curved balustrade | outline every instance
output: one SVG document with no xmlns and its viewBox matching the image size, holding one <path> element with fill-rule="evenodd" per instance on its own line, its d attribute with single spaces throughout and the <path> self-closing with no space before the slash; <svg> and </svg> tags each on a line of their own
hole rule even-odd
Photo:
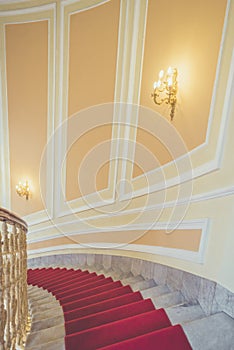
<svg viewBox="0 0 234 350">
<path fill-rule="evenodd" d="M 14 214 L 4 209 L 0 209 L 0 350 L 12 350 L 22 348 L 25 341 L 26 333 L 26 328 L 28 316 L 27 293 L 27 249 L 26 244 L 27 224 L 21 219 Z"/>
</svg>

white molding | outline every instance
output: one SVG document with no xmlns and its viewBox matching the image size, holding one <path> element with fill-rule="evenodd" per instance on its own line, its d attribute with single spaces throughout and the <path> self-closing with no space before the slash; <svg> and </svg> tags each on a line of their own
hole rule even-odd
<svg viewBox="0 0 234 350">
<path fill-rule="evenodd" d="M 67 209 L 63 208 L 56 217 L 57 218 L 62 218 L 65 216 L 71 215 L 75 215 L 79 213 L 84 211 L 102 207 L 109 205 L 114 203 L 114 201 L 111 197 L 109 200 L 105 200 L 105 202 L 101 201 L 94 201 L 93 199 L 92 203 L 85 205 L 80 205 L 74 208 L 71 208 Z M 66 205 L 68 207 L 70 202 L 67 202 Z M 102 216 L 97 216 L 97 218 L 101 217 Z M 81 198 L 85 198 L 84 196 Z M 80 223 L 80 218 L 79 221 Z M 87 197 L 86 198 L 87 200 Z M 77 217 L 76 218 L 77 220 Z"/>
<path fill-rule="evenodd" d="M 173 184 L 165 187 L 165 183 L 160 185 L 156 184 L 149 188 L 142 188 L 132 194 L 126 193 L 123 198 L 124 199 L 130 198 L 152 192 L 156 190 L 164 189 L 168 187 L 180 184 L 186 181 L 195 179 L 196 178 L 220 169 L 222 159 L 223 149 L 222 145 L 225 134 L 227 128 L 228 116 L 228 112 L 231 101 L 230 94 L 231 96 L 231 86 L 230 81 L 233 81 L 234 71 L 233 62 L 232 62 L 230 66 L 229 77 L 226 88 L 225 98 L 220 125 L 220 131 L 216 146 L 214 158 L 204 163 L 200 166 L 193 169 L 193 176 L 189 178 L 183 174 L 183 178 L 181 181 L 179 177 L 172 178 L 166 183 Z M 213 90 L 210 109 L 207 129 L 206 138 L 205 142 L 197 147 L 186 154 L 164 165 L 160 169 L 161 172 L 168 167 L 174 162 L 178 163 L 185 157 L 191 157 L 198 152 L 203 154 L 209 145 L 211 130 L 215 108 L 215 104 L 217 95 L 217 90 L 218 84 L 220 77 L 220 73 L 222 58 L 223 56 L 224 44 L 227 28 L 229 12 L 230 8 L 231 0 L 228 0 L 226 10 L 220 46 Z M 154 169 L 150 171 L 131 180 L 134 184 L 140 179 L 146 176 L 156 175 L 159 170 L 158 169 Z"/>
<path fill-rule="evenodd" d="M 64 46 L 65 42 L 64 19 L 65 14 L 64 12 L 65 4 L 61 3 L 60 23 L 59 48 L 59 73 L 58 82 L 59 86 L 58 95 L 58 118 L 56 121 L 55 126 L 56 130 L 67 119 L 63 114 L 64 103 L 66 103 L 66 111 L 67 109 L 67 92 L 68 88 L 67 84 L 68 80 L 68 58 L 66 66 L 67 74 L 67 79 L 65 87 L 64 84 Z M 59 141 L 57 136 L 55 140 L 53 138 L 53 144 L 55 156 L 53 165 L 54 169 L 53 192 L 53 200 L 54 204 L 53 207 L 52 218 L 57 217 L 61 210 L 62 203 L 61 196 L 61 172 L 60 165 L 62 162 L 62 156 L 64 152 L 66 141 L 66 135 L 61 135 L 60 131 Z M 67 54 L 69 54 L 69 34 L 66 39 L 68 44 L 68 50 Z M 65 90 L 66 98 L 62 98 Z"/>
<path fill-rule="evenodd" d="M 204 201 L 209 200 L 213 200 L 215 199 L 234 195 L 234 186 L 229 186 L 231 187 L 220 188 L 222 189 L 217 189 L 214 191 L 193 195 L 190 200 L 190 203 L 195 203 Z M 157 204 L 149 206 L 143 209 L 146 211 L 150 211 L 155 209 L 170 208 L 174 206 L 175 204 L 179 205 L 183 205 L 187 203 L 188 199 L 184 199 L 182 200 L 177 202 L 173 201 L 167 202 L 164 204 Z M 125 215 L 141 213 L 143 208 L 141 207 L 139 208 L 132 209 L 128 210 L 123 211 L 125 212 L 111 213 L 111 216 L 115 217 L 118 216 L 125 216 Z M 96 215 L 86 218 L 79 218 L 79 223 L 90 221 L 98 219 L 102 219 L 106 217 L 110 217 L 109 213 L 106 214 Z M 47 229 L 51 228 L 51 223 L 50 225 L 43 228 L 43 230 L 47 230 Z M 31 233 L 35 232 L 39 232 L 35 226 L 35 229 L 31 231 Z M 71 223 L 74 221 L 70 221 L 67 223 Z M 25 216 L 24 219 L 27 221 Z M 32 226 L 34 225 L 33 223 Z"/>
<path fill-rule="evenodd" d="M 178 229 L 188 230 L 191 229 L 201 229 L 202 231 L 199 248 L 198 252 L 180 249 L 162 247 L 158 246 L 138 245 L 139 244 L 102 243 L 78 244 L 72 244 L 55 246 L 51 247 L 28 250 L 28 255 L 39 254 L 47 252 L 53 252 L 61 250 L 76 249 L 85 249 L 89 248 L 100 249 L 109 249 L 133 251 L 148 253 L 165 256 L 182 260 L 185 260 L 200 264 L 204 263 L 205 257 L 206 247 L 208 238 L 209 226 L 209 219 L 205 218 L 206 219 L 185 221 L 181 223 L 178 227 Z M 49 239 L 58 238 L 62 235 L 55 235 L 50 237 L 46 237 L 43 239 L 38 238 L 30 241 L 30 239 L 28 243 L 35 243 L 45 241 Z M 157 223 L 152 230 L 162 230 L 168 227 L 165 221 L 164 223 Z M 125 229 L 129 231 L 134 229 L 141 230 L 147 225 L 135 225 L 135 228 L 129 226 Z M 119 227 L 116 231 L 122 231 Z M 105 232 L 108 230 L 103 230 L 100 232 Z M 72 237 L 72 235 L 68 235 L 68 237 Z"/>
<path fill-rule="evenodd" d="M 220 42 L 218 58 L 216 67 L 216 71 L 213 89 L 212 94 L 210 109 L 209 114 L 207 129 L 206 136 L 205 145 L 208 145 L 210 139 L 211 131 L 211 126 L 213 121 L 213 117 L 215 108 L 215 101 L 217 96 L 217 92 L 220 73 L 222 57 L 223 55 L 224 46 L 225 38 L 227 30 L 228 20 L 231 3 L 231 0 L 227 0 L 226 11 L 225 10 L 224 22 L 222 30 L 221 42 Z M 196 153 L 196 148 L 192 151 Z M 222 123 L 222 118 L 221 121 Z"/>
<path fill-rule="evenodd" d="M 219 134 L 217 145 L 217 153 L 218 163 L 221 164 L 222 158 L 223 157 L 224 145 L 225 136 L 227 131 L 227 123 L 230 117 L 230 110 L 231 104 L 233 100 L 234 94 L 234 50 L 233 48 L 231 62 L 229 71 L 227 84 L 224 103 L 223 106 L 222 115 L 226 116 L 227 117 L 221 119 L 220 129 L 221 131 Z"/>
<path fill-rule="evenodd" d="M 0 138 L 1 142 L 0 157 L 1 170 L 0 179 L 0 196 L 1 206 L 10 209 L 11 207 L 11 194 L 10 171 L 10 161 L 9 138 L 8 111 L 7 104 L 7 90 L 6 67 L 5 32 L 1 26 L 0 30 L 0 34 L 2 38 L 2 44 L 3 48 L 4 58 L 1 62 L 0 73 Z"/>
<path fill-rule="evenodd" d="M 113 119 L 112 136 L 112 141 L 115 134 L 115 128 L 117 128 L 117 134 L 116 139 L 118 140 L 114 142 L 114 146 L 116 144 L 115 149 L 112 142 L 111 146 L 110 159 L 115 159 L 114 166 L 111 161 L 109 172 L 108 186 L 111 190 L 111 179 L 113 188 L 112 191 L 112 197 L 114 201 L 116 194 L 117 183 L 118 181 L 119 166 L 121 154 L 121 148 L 122 144 L 121 139 L 122 117 L 122 104 L 118 102 L 123 101 L 123 94 L 125 83 L 125 76 L 123 73 L 126 60 L 126 56 L 127 48 L 126 46 L 127 40 L 126 41 L 127 30 L 125 30 L 128 15 L 128 11 L 124 11 L 125 8 L 123 0 L 120 0 L 119 18 L 118 39 L 117 47 L 116 64 L 115 86 L 114 91 L 114 103 L 116 103 L 114 107 Z M 110 179 L 113 172 L 114 176 Z"/>
<path fill-rule="evenodd" d="M 132 231 L 157 230 L 166 230 L 171 228 L 174 229 L 177 224 L 176 230 L 187 230 L 200 229 L 205 230 L 207 227 L 208 218 L 203 219 L 185 220 L 179 223 L 173 222 L 168 225 L 168 222 L 155 222 L 154 224 L 150 223 L 130 224 L 131 225 L 113 226 L 103 227 L 99 229 L 93 227 L 84 229 L 78 228 L 76 221 L 69 221 L 64 223 L 50 224 L 40 229 L 30 230 L 28 234 L 28 243 L 33 243 L 45 241 L 49 239 L 53 239 L 62 237 L 65 235 L 69 237 L 75 236 L 80 234 L 82 235 L 87 234 L 98 233 L 111 232 Z M 48 231 L 53 228 L 63 231 L 56 234 L 37 237 L 38 238 L 33 238 L 33 235 L 44 231 Z M 71 232 L 68 232 L 69 225 L 75 225 L 75 230 Z M 66 230 L 66 234 L 62 233 Z M 30 235 L 32 237 L 30 240 Z"/>
<path fill-rule="evenodd" d="M 82 12 L 99 6 L 104 4 L 108 2 L 110 2 L 110 0 L 95 0 L 95 2 L 94 3 L 87 6 L 84 1 L 80 0 L 61 0 L 61 5 L 65 7 L 69 6 L 70 5 L 75 4 L 80 5 L 80 3 L 84 2 L 83 7 L 80 9 L 76 10 L 73 12 L 72 13 Z M 86 6 L 86 7 L 84 6 L 85 4 Z"/>
<path fill-rule="evenodd" d="M 34 8 L 30 11 L 19 10 L 5 11 L 0 11 L 0 18 L 2 18 L 1 28 L 1 32 L 4 57 L 1 69 L 0 104 L 1 105 L 0 112 L 0 126 L 1 150 L 0 154 L 1 168 L 1 183 L 0 185 L 2 198 L 1 199 L 1 205 L 7 208 L 11 208 L 11 202 L 10 161 L 9 138 L 8 111 L 7 79 L 6 72 L 6 49 L 5 28 L 7 24 L 17 24 L 33 22 L 37 22 L 45 20 L 49 21 L 50 19 L 44 16 L 39 19 L 26 19 L 22 18 L 22 20 L 17 19 L 17 21 L 13 18 L 17 15 L 29 14 L 37 12 L 37 13 L 41 12 L 45 10 L 55 9 L 55 4 L 49 4 L 51 5 L 42 6 Z M 12 19 L 7 18 L 5 17 L 12 15 Z M 3 111 L 3 106 L 5 107 Z"/>
<path fill-rule="evenodd" d="M 216 170 L 220 169 L 223 153 L 223 146 L 228 123 L 230 115 L 230 108 L 232 101 L 232 87 L 234 79 L 234 53 L 233 53 L 230 67 L 229 72 L 229 77 L 227 83 L 224 103 L 223 107 L 221 120 L 219 137 L 218 138 L 216 147 L 215 158 L 197 167 L 192 169 L 192 173 L 183 173 L 180 175 L 173 178 L 167 179 L 164 182 L 150 186 L 149 188 L 142 188 L 138 190 L 133 193 L 126 193 L 122 198 L 123 201 L 129 198 L 134 198 L 134 196 L 144 195 L 144 194 L 162 190 L 185 182 L 190 181 L 204 175 L 212 172 Z M 171 166 L 172 162 L 178 167 L 179 162 L 186 158 L 192 157 L 192 153 L 194 153 L 196 149 L 166 164 L 158 169 L 152 170 L 144 174 L 137 177 L 132 180 L 133 184 L 143 177 L 154 177 L 159 172 L 164 172 L 166 168 Z M 208 147 L 207 142 L 199 146 L 199 152 L 205 152 L 206 147 Z"/>
<path fill-rule="evenodd" d="M 193 195 L 190 197 L 177 200 L 170 201 L 163 203 L 151 205 L 146 207 L 146 208 L 141 208 L 143 207 L 127 210 L 123 213 L 121 213 L 122 217 L 124 215 L 128 215 L 134 213 L 138 213 L 142 211 L 144 209 L 144 211 L 148 211 L 157 209 L 170 208 L 176 206 L 183 205 L 188 203 L 192 204 L 193 203 L 216 199 L 219 198 L 234 195 L 234 185 L 226 187 L 215 189 L 211 191 Z M 114 212 L 113 215 L 115 215 Z"/>
<path fill-rule="evenodd" d="M 72 14 L 87 10 L 109 2 L 109 0 L 107 0 L 91 5 L 82 9 L 66 13 L 65 11 L 69 3 L 67 2 L 61 2 L 60 50 L 60 80 L 59 84 L 60 88 L 59 97 L 60 104 L 59 105 L 59 115 L 58 126 L 63 123 L 63 131 L 60 136 L 60 140 L 55 147 L 57 160 L 54 164 L 57 164 L 56 175 L 54 179 L 55 186 L 54 187 L 55 199 L 54 197 L 55 204 L 52 218 L 59 218 L 72 213 L 77 213 L 89 209 L 95 208 L 113 203 L 114 197 L 114 191 L 113 189 L 112 194 L 108 200 L 100 201 L 100 194 L 104 191 L 110 191 L 110 175 L 108 178 L 108 187 L 102 190 L 70 201 L 66 201 L 62 193 L 62 187 L 65 192 L 66 186 L 66 167 L 63 161 L 62 163 L 64 153 L 66 150 L 67 140 L 66 125 L 66 121 L 68 117 L 68 92 L 69 70 L 69 57 L 70 35 L 70 19 Z M 90 202 L 93 196 L 93 201 L 87 205 L 80 204 L 80 202 Z M 67 28 L 64 27 L 65 17 L 67 15 Z M 61 176 L 61 170 L 59 165 L 63 163 L 63 173 Z M 111 146 L 110 157 L 113 153 L 113 149 Z M 66 50 L 66 58 L 64 58 L 64 53 Z M 115 149 L 119 150 L 119 144 Z M 65 61 L 65 72 L 64 69 L 64 59 Z M 112 121 L 116 115 L 114 113 Z M 68 209 L 72 205 L 72 210 Z M 67 31 L 67 37 L 64 36 Z M 111 170 L 109 169 L 109 175 Z M 113 138 L 113 131 L 112 136 Z"/>
<path fill-rule="evenodd" d="M 44 211 L 34 213 L 24 217 L 23 219 L 28 223 L 30 229 L 28 237 L 36 233 L 46 231 L 54 227 L 54 224 L 49 221 L 49 215 Z M 190 200 L 190 204 L 204 201 L 209 200 L 214 200 L 219 198 L 223 198 L 234 195 L 234 184 L 233 186 L 227 187 L 204 193 L 193 195 Z M 175 201 L 171 201 L 164 204 L 157 204 L 146 207 L 143 211 L 151 211 L 156 209 L 169 208 L 175 206 Z M 77 223 L 85 223 L 94 220 L 98 219 L 109 218 L 110 214 L 106 213 L 107 214 L 100 214 L 96 215 L 86 218 L 79 218 L 79 221 Z M 204 223 L 203 219 L 198 219 L 187 222 L 188 221 L 183 222 L 184 227 L 192 229 L 195 228 L 200 227 L 202 223 Z M 111 213 L 112 217 L 121 216 L 125 216 L 131 214 L 136 214 L 142 212 L 143 208 L 139 208 L 133 209 L 122 212 L 115 213 Z M 42 228 L 38 229 L 35 225 L 47 221 L 49 223 Z M 65 223 L 61 223 L 60 225 L 66 225 L 73 224 L 77 221 L 77 217 L 76 220 L 70 220 Z M 177 202 L 176 205 L 183 205 L 187 203 L 186 199 Z M 162 228 L 165 228 L 165 224 L 162 223 Z M 158 226 L 158 230 L 161 224 L 159 221 Z M 176 223 L 171 223 L 172 226 Z M 119 230 L 115 228 L 116 231 Z"/>
<path fill-rule="evenodd" d="M 125 246 L 125 250 L 128 250 L 148 253 L 156 255 L 166 256 L 177 259 L 190 261 L 196 263 L 203 263 L 203 257 L 201 257 L 199 252 L 197 252 L 186 250 L 181 249 L 169 248 L 157 246 L 157 247 L 145 245 L 136 245 L 132 244 L 126 247 Z"/>
<path fill-rule="evenodd" d="M 198 258 L 200 263 L 204 263 L 205 261 L 205 256 L 207 248 L 208 242 L 209 231 L 210 232 L 211 219 L 207 219 L 203 224 L 201 236 L 200 241 L 198 254 Z"/>
<path fill-rule="evenodd" d="M 4 11 L 0 9 L 0 18 L 3 17 L 9 17 L 13 16 L 22 15 L 33 14 L 42 12 L 50 10 L 55 10 L 56 6 L 56 3 L 50 3 L 52 4 L 41 5 L 35 6 L 37 7 L 24 8 L 20 9 L 16 9 Z M 7 22 L 10 23 L 12 22 Z M 13 22 L 16 23 L 18 22 Z"/>
<path fill-rule="evenodd" d="M 53 192 L 54 194 L 54 165 L 55 161 L 54 156 L 55 154 L 54 143 L 49 142 L 49 141 L 54 132 L 55 128 L 55 111 L 56 89 L 56 44 L 57 46 L 56 39 L 57 30 L 56 21 L 56 7 L 54 7 L 53 16 L 53 21 L 49 20 L 48 31 L 48 91 L 47 130 L 47 145 L 49 143 L 51 147 L 47 148 L 46 161 L 46 196 L 45 201 L 46 211 L 46 216 L 48 216 L 47 211 L 51 216 L 53 215 L 54 199 Z M 51 31 L 52 21 L 53 23 L 53 32 L 54 34 L 52 38 Z M 52 70 L 52 83 L 50 80 L 50 73 Z M 52 47 L 50 47 L 50 41 L 51 43 L 50 37 L 52 40 Z M 52 166 L 48 166 L 48 164 L 52 164 Z M 51 55 L 51 50 L 52 52 L 52 58 Z M 51 95 L 49 94 L 51 90 Z"/>
<path fill-rule="evenodd" d="M 34 11 L 28 11 L 20 10 L 20 12 L 13 10 L 7 12 L 11 12 L 12 17 L 10 21 L 9 18 L 5 18 L 5 22 L 1 24 L 5 34 L 5 28 L 7 24 L 13 24 L 32 23 L 44 21 L 48 21 L 48 57 L 47 61 L 48 69 L 48 79 L 47 84 L 48 88 L 47 103 L 47 143 L 50 136 L 54 129 L 54 120 L 55 92 L 55 86 L 56 48 L 56 4 L 55 3 L 47 5 L 36 7 L 32 9 Z M 29 223 L 29 224 L 43 222 L 48 220 L 48 216 L 45 210 L 41 210 L 41 211 L 24 216 Z M 51 189 L 52 184 L 48 179 L 51 177 L 51 168 L 47 166 L 46 175 L 46 181 L 49 181 L 51 186 L 47 187 Z M 37 13 L 42 17 L 36 19 L 30 18 L 25 19 L 25 14 L 34 14 Z M 48 154 L 48 161 L 53 161 L 54 151 L 49 149 Z M 47 206 L 49 211 L 53 202 L 51 200 Z M 19 16 L 17 15 L 22 15 L 22 19 L 17 18 L 15 21 L 15 16 Z M 8 115 L 7 110 L 4 114 L 8 120 Z M 6 132 L 4 137 L 8 137 L 8 132 Z M 7 97 L 7 83 L 6 84 L 6 91 L 5 93 Z M 51 33 L 53 30 L 53 37 L 51 37 Z M 10 168 L 8 178 L 10 179 Z M 50 10 L 51 14 L 48 14 L 48 10 Z M 5 67 L 4 72 L 6 75 L 6 69 Z M 50 81 L 52 72 L 52 81 Z M 7 76 L 4 80 L 7 82 Z M 48 204 L 48 200 L 46 197 L 46 202 Z M 47 13 L 43 13 L 46 9 Z M 8 148 L 9 146 L 9 138 L 8 140 Z M 8 187 L 10 191 L 10 184 Z M 6 51 L 4 48 L 4 54 Z M 4 40 L 5 42 L 5 35 Z M 1 11 L 0 14 L 1 17 Z"/>
<path fill-rule="evenodd" d="M 136 107 L 139 103 L 140 89 L 140 84 L 138 87 L 137 98 L 134 96 L 137 86 L 136 82 L 141 80 L 143 62 L 144 42 L 141 38 L 145 38 L 146 23 L 147 17 L 147 8 L 148 0 L 140 0 L 132 2 L 126 2 L 126 11 L 124 19 L 120 22 L 124 26 L 123 45 L 122 54 L 117 60 L 121 59 L 121 72 L 125 74 L 117 74 L 120 80 L 119 89 L 119 97 L 121 102 L 126 102 L 124 109 L 123 117 L 121 117 L 120 121 L 125 127 L 122 144 L 121 154 L 120 155 L 121 161 L 120 178 L 117 180 L 131 180 L 135 151 L 132 143 L 136 141 L 137 128 L 134 129 L 134 134 L 130 139 L 130 129 L 132 132 L 132 125 L 136 127 L 138 120 L 138 111 Z M 120 198 L 125 194 L 125 181 L 121 182 L 120 191 Z M 137 52 L 141 45 L 141 56 L 137 55 Z M 139 64 L 139 69 L 136 69 L 138 62 Z M 143 29 L 141 23 L 143 22 Z M 131 148 L 128 141 L 130 141 Z M 135 113 L 132 113 L 133 109 Z"/>
<path fill-rule="evenodd" d="M 109 250 L 113 248 L 116 250 L 123 250 L 139 252 L 148 253 L 155 255 L 159 255 L 166 256 L 177 259 L 190 261 L 196 263 L 203 263 L 203 259 L 200 257 L 199 252 L 196 252 L 179 249 L 168 248 L 160 247 L 156 247 L 144 245 L 130 245 L 123 247 L 116 248 L 117 244 L 105 245 L 105 247 L 93 243 L 92 248 L 100 249 Z M 64 250 L 90 249 L 88 246 L 84 246 L 77 244 L 71 244 L 67 245 L 60 245 L 48 248 L 43 248 L 28 250 L 28 257 L 38 254 L 40 255 L 44 253 L 52 253 L 56 254 L 56 253 L 60 254 Z"/>
<path fill-rule="evenodd" d="M 23 217 L 23 218 L 27 223 L 29 227 L 31 226 L 40 224 L 49 220 L 49 216 L 46 210 L 42 210 L 37 212 L 29 214 Z"/>
</svg>

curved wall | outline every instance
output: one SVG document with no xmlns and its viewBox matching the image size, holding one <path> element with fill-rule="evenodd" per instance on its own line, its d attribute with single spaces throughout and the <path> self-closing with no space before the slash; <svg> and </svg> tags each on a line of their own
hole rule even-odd
<svg viewBox="0 0 234 350">
<path fill-rule="evenodd" d="M 141 259 L 137 259 L 129 257 L 124 257 L 115 255 L 97 254 L 76 254 L 74 251 L 73 254 L 52 255 L 29 259 L 28 264 L 29 268 L 55 267 L 78 268 L 96 272 L 99 274 L 107 274 L 121 279 L 124 276 L 131 274 L 134 276 L 140 275 L 146 280 L 154 280 L 158 286 L 167 286 L 171 292 L 178 291 L 182 294 L 182 298 L 186 301 L 186 305 L 194 305 L 199 304 L 206 315 L 214 314 L 218 312 L 224 312 L 234 318 L 233 301 L 233 294 L 218 284 L 214 282 L 186 272 L 160 264 L 155 263 Z"/>
<path fill-rule="evenodd" d="M 193 3 L 195 16 L 192 20 L 187 9 L 189 2 L 180 0 L 170 10 L 169 1 L 87 0 L 49 1 L 51 0 L 0 4 L 1 64 L 1 140 L 0 159 L 3 166 L 0 178 L 0 195 L 1 205 L 16 211 L 29 223 L 28 252 L 30 257 L 71 251 L 90 252 L 108 249 L 108 253 L 144 259 L 165 264 L 215 281 L 233 291 L 234 285 L 232 269 L 234 183 L 232 173 L 234 167 L 232 154 L 234 125 L 233 86 L 234 69 L 233 36 L 234 1 L 216 1 L 210 12 L 211 1 Z M 8 74 L 12 74 L 8 45 L 17 38 L 7 36 L 7 31 L 23 24 L 30 26 L 47 23 L 47 29 L 38 33 L 35 49 L 48 54 L 41 72 L 42 61 L 28 59 L 28 65 L 34 64 L 35 79 L 27 72 L 24 84 L 39 87 L 39 80 L 43 77 L 43 98 L 37 91 L 34 103 L 36 121 L 25 128 L 25 121 L 18 119 L 17 108 L 22 108 L 22 118 L 26 118 L 27 96 L 21 98 L 19 106 L 13 96 L 14 89 L 21 86 L 22 77 L 15 76 L 12 84 Z M 177 66 L 179 73 L 179 99 L 173 124 L 168 122 L 168 106 L 157 109 L 150 98 L 152 83 L 158 70 L 171 64 Z M 22 176 L 29 177 L 33 185 L 32 198 L 27 202 L 15 194 L 14 185 Z M 19 52 L 15 52 L 12 67 L 20 70 Z M 172 29 L 164 26 L 169 11 Z M 12 143 L 16 133 L 19 138 L 19 148 Z M 25 133 L 34 136 L 28 144 Z M 20 173 L 18 163 L 25 169 L 25 174 Z M 21 153 L 29 149 L 31 157 Z M 162 21 L 153 21 L 160 17 Z"/>
</svg>

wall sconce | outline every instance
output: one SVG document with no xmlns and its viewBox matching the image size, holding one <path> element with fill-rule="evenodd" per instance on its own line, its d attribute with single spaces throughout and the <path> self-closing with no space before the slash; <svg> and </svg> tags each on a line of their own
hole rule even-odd
<svg viewBox="0 0 234 350">
<path fill-rule="evenodd" d="M 30 190 L 29 186 L 28 181 L 26 181 L 22 184 L 20 181 L 16 187 L 16 191 L 18 195 L 22 197 L 25 196 L 26 198 L 26 200 L 28 200 L 31 193 Z"/>
<path fill-rule="evenodd" d="M 174 117 L 176 101 L 177 101 L 176 97 L 177 91 L 177 69 L 175 68 L 169 67 L 165 75 L 163 70 L 162 69 L 159 73 L 159 78 L 157 82 L 156 83 L 155 81 L 153 86 L 154 90 L 151 96 L 154 100 L 155 104 L 160 105 L 164 102 L 170 105 L 171 106 L 171 110 L 170 114 L 171 120 L 172 121 Z"/>
</svg>

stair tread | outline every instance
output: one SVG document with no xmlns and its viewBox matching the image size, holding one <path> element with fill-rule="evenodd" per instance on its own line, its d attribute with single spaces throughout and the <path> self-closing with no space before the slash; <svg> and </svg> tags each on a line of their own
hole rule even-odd
<svg viewBox="0 0 234 350">
<path fill-rule="evenodd" d="M 204 318 L 192 321 L 183 325 L 184 331 L 193 349 L 198 350 L 211 350 L 215 349 L 230 350 L 234 350 L 234 320 L 229 316 L 222 312 Z"/>
<path fill-rule="evenodd" d="M 37 331 L 48 328 L 64 324 L 64 317 L 63 315 L 61 316 L 50 317 L 43 320 L 35 321 L 33 322 L 31 327 L 31 331 Z"/>
<path fill-rule="evenodd" d="M 62 338 L 57 340 L 49 342 L 48 342 L 44 344 L 38 344 L 34 346 L 27 346 L 26 349 L 29 350 L 65 350 L 65 347 L 64 338 Z"/>
<path fill-rule="evenodd" d="M 63 325 L 55 326 L 50 328 L 32 332 L 28 335 L 26 343 L 28 347 L 33 346 L 34 346 L 37 344 L 44 344 L 58 339 L 59 338 L 64 338 L 65 334 L 65 332 L 64 323 Z"/>
<path fill-rule="evenodd" d="M 146 289 L 140 292 L 142 293 L 143 298 L 156 297 L 161 296 L 161 295 L 169 293 L 170 291 L 166 285 L 157 285 L 157 286 Z"/>
<path fill-rule="evenodd" d="M 142 276 L 140 275 L 136 275 L 138 276 L 133 276 L 122 279 L 121 280 L 122 284 L 125 285 L 132 283 L 132 284 L 137 282 L 142 281 L 144 280 Z"/>
<path fill-rule="evenodd" d="M 178 305 L 184 303 L 185 300 L 183 296 L 179 291 L 177 291 L 169 293 L 156 297 L 155 296 L 151 298 L 156 308 L 165 308 L 174 305 Z"/>
<path fill-rule="evenodd" d="M 138 291 L 136 290 L 142 291 L 146 289 L 151 288 L 155 286 L 156 286 L 156 284 L 154 280 L 152 279 L 148 280 L 139 281 L 134 283 L 130 283 L 130 285 L 133 291 Z"/>
<path fill-rule="evenodd" d="M 167 308 L 165 310 L 172 324 L 183 324 L 187 322 L 189 322 L 196 319 L 200 319 L 204 317 L 206 317 L 205 316 L 204 312 L 200 306 L 201 305 L 195 305 L 181 304 L 183 305 Z"/>
</svg>

